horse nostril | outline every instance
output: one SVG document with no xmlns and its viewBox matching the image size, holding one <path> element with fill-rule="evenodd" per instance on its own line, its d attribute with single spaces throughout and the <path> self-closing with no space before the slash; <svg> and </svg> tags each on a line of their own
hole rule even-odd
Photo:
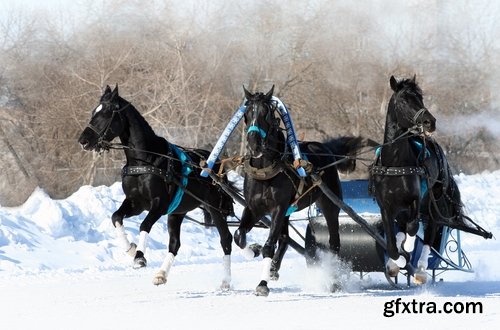
<svg viewBox="0 0 500 330">
<path fill-rule="evenodd" d="M 431 120 L 424 120 L 423 122 L 423 126 L 427 132 L 433 132 L 435 129 L 435 122 Z"/>
<path fill-rule="evenodd" d="M 89 142 L 87 139 L 80 139 L 79 142 L 82 148 L 84 149 L 88 146 Z"/>
</svg>

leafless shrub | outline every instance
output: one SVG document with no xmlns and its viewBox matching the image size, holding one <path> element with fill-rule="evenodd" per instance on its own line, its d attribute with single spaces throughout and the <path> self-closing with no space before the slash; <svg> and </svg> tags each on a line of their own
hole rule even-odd
<svg viewBox="0 0 500 330">
<path fill-rule="evenodd" d="M 498 168 L 498 136 L 478 124 L 473 131 L 459 132 L 447 130 L 447 124 L 459 116 L 472 116 L 488 111 L 498 111 L 498 100 L 494 91 L 499 64 L 498 23 L 493 18 L 498 9 L 487 4 L 473 7 L 474 13 L 482 13 L 479 30 L 474 24 L 455 24 L 448 17 L 471 17 L 471 9 L 460 10 L 438 2 L 395 3 L 391 1 L 370 3 L 361 8 L 342 1 L 291 1 L 285 6 L 278 0 L 243 2 L 232 1 L 188 2 L 152 2 L 115 0 L 108 2 L 91 2 L 78 18 L 47 19 L 37 15 L 9 13 L 0 21 L 0 89 L 16 102 L 0 102 L 0 160 L 7 169 L 1 174 L 4 194 L 0 196 L 0 204 L 21 203 L 35 186 L 43 187 L 52 197 L 65 197 L 83 184 L 109 184 L 118 180 L 123 159 L 121 152 L 113 151 L 100 156 L 81 151 L 76 139 L 85 126 L 106 84 L 119 84 L 121 95 L 134 104 L 158 133 L 174 143 L 189 147 L 206 147 L 213 145 L 225 125 L 242 100 L 242 85 L 253 91 L 267 91 L 274 83 L 276 93 L 290 108 L 299 135 L 308 140 L 320 140 L 329 136 L 359 134 L 380 141 L 383 133 L 385 112 L 390 94 L 388 79 L 390 75 L 407 76 L 415 74 L 424 91 L 427 105 L 438 117 L 438 132 L 442 127 L 441 140 L 455 169 L 466 173 Z M 242 128 L 228 141 L 227 155 L 244 153 Z"/>
</svg>

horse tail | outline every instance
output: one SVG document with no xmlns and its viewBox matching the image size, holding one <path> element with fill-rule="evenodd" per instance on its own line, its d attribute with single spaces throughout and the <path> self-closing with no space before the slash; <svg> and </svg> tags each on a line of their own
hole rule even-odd
<svg viewBox="0 0 500 330">
<path fill-rule="evenodd" d="M 335 156 L 336 160 L 341 160 L 343 157 L 345 160 L 337 164 L 337 169 L 342 172 L 346 173 L 354 171 L 356 167 L 356 157 L 348 157 L 351 156 L 355 156 L 357 151 L 365 147 L 374 147 L 380 145 L 376 141 L 360 136 L 343 136 L 335 138 L 330 138 L 322 143 L 329 149 L 331 153 Z"/>
</svg>

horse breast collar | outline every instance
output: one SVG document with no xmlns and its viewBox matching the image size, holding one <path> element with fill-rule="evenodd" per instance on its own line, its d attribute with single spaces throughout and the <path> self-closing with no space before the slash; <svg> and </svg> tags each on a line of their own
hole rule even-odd
<svg viewBox="0 0 500 330">
<path fill-rule="evenodd" d="M 394 167 L 378 166 L 372 165 L 370 168 L 370 173 L 373 175 L 397 176 L 410 175 L 417 175 L 422 176 L 426 173 L 424 168 L 419 166 Z"/>
<path fill-rule="evenodd" d="M 422 176 L 426 174 L 425 168 L 422 166 L 404 166 L 392 167 L 376 165 L 379 161 L 381 156 L 381 147 L 378 147 L 375 152 L 376 154 L 376 159 L 373 165 L 370 166 L 369 170 L 372 175 L 398 176 L 407 175 L 417 175 Z M 426 158 L 430 156 L 429 150 L 419 141 L 413 138 L 411 141 L 416 149 L 418 149 L 424 157 L 420 157 L 422 161 Z M 423 150 L 425 147 L 425 151 Z"/>
<path fill-rule="evenodd" d="M 158 168 L 154 166 L 124 166 L 122 169 L 122 177 L 129 176 L 147 174 L 153 174 L 161 177 L 165 179 L 165 181 L 169 182 L 171 173 L 168 171 L 164 169 Z"/>
</svg>

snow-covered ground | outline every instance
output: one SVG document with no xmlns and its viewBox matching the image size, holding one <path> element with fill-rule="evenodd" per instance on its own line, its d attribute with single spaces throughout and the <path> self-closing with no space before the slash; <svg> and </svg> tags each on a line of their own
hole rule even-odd
<svg viewBox="0 0 500 330">
<path fill-rule="evenodd" d="M 488 240 L 469 234 L 462 234 L 462 246 L 475 270 L 474 274 L 452 271 L 439 275 L 444 280 L 436 284 L 402 290 L 391 288 L 380 273 L 367 274 L 362 280 L 343 271 L 343 291 L 331 294 L 326 288 L 332 269 L 325 267 L 319 270 L 307 269 L 304 258 L 290 248 L 283 263 L 279 281 L 270 283 L 271 292 L 268 297 L 257 297 L 252 294 L 259 281 L 261 269 L 260 260 L 246 261 L 233 243 L 232 289 L 226 292 L 218 289 L 222 276 L 222 252 L 216 230 L 187 221 L 182 226 L 181 240 L 182 244 L 166 285 L 157 287 L 152 284 L 152 277 L 165 256 L 168 237 L 165 217 L 153 227 L 147 249 L 148 268 L 138 270 L 131 269 L 131 259 L 117 246 L 110 218 L 123 199 L 121 185 L 117 183 L 109 187 L 82 187 L 66 200 L 52 200 L 41 190 L 36 190 L 24 205 L 14 208 L 0 208 L 0 328 L 5 329 L 161 329 L 289 329 L 380 328 L 387 325 L 408 329 L 427 327 L 445 329 L 454 327 L 469 328 L 497 328 L 500 321 L 500 244 L 496 239 Z M 496 236 L 500 231 L 500 170 L 492 173 L 456 177 L 469 216 Z M 143 215 L 126 220 L 125 227 L 131 238 L 135 239 Z M 267 235 L 267 230 L 256 228 L 248 238 L 262 243 Z M 459 311 L 469 303 L 482 304 L 482 313 Z M 449 314 L 442 309 L 449 301 L 457 310 Z M 304 232 L 306 222 L 295 222 L 300 232 Z M 203 219 L 199 210 L 189 214 L 195 219 Z"/>
</svg>

